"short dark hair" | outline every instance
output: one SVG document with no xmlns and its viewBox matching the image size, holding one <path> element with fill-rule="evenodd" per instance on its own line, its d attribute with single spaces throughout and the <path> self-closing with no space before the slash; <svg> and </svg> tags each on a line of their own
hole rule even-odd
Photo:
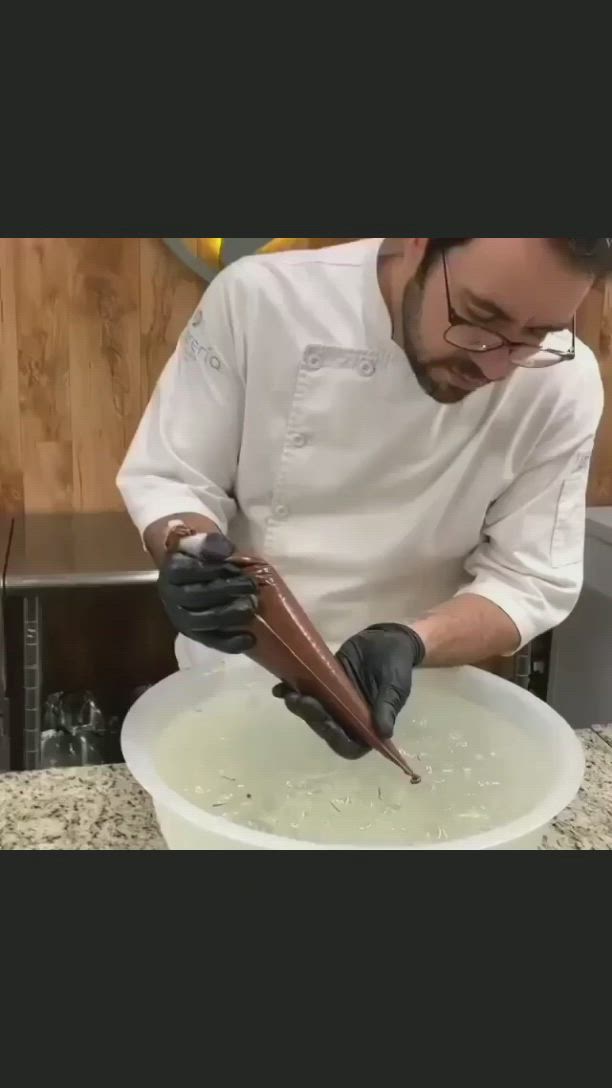
<svg viewBox="0 0 612 1088">
<path fill-rule="evenodd" d="M 549 240 L 562 250 L 571 262 L 575 265 L 599 278 L 612 274 L 612 238 L 556 238 Z M 429 242 L 427 257 L 427 264 L 432 263 L 436 256 L 443 250 L 469 242 L 471 238 L 432 238 Z"/>
</svg>

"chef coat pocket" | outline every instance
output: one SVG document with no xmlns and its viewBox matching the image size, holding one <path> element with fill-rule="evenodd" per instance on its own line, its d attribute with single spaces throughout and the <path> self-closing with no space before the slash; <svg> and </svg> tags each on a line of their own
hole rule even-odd
<svg viewBox="0 0 612 1088">
<path fill-rule="evenodd" d="M 551 557 L 552 565 L 556 568 L 577 563 L 583 561 L 586 519 L 586 493 L 592 445 L 586 450 L 580 451 L 577 455 L 571 472 L 561 485 L 552 537 Z"/>
</svg>

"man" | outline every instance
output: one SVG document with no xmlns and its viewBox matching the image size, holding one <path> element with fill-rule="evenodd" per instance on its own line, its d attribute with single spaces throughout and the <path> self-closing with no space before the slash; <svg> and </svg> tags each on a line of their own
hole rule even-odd
<svg viewBox="0 0 612 1088">
<path fill-rule="evenodd" d="M 168 521 L 180 519 L 198 531 L 226 533 L 240 550 L 266 556 L 279 570 L 331 646 L 371 703 L 380 734 L 391 736 L 397 714 L 409 697 L 414 667 L 471 664 L 493 655 L 509 655 L 568 616 L 581 590 L 587 474 L 603 400 L 597 361 L 575 335 L 575 313 L 597 277 L 612 270 L 612 239 L 491 238 L 429 239 L 369 239 L 326 249 L 244 258 L 214 279 L 162 376 L 117 480 L 126 505 L 159 567 L 161 598 L 179 633 L 177 656 L 182 667 L 199 663 L 206 647 L 235 655 L 252 644 L 244 629 L 257 607 L 257 586 L 228 564 L 164 555 Z M 352 759 L 365 753 L 317 703 L 280 686 L 275 692 L 339 754 Z"/>
</svg>

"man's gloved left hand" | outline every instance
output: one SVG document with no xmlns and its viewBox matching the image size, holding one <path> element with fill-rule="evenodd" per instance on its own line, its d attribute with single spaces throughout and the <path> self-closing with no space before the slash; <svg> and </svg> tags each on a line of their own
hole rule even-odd
<svg viewBox="0 0 612 1088">
<path fill-rule="evenodd" d="M 404 706 L 411 692 L 413 669 L 423 662 L 425 655 L 425 646 L 417 633 L 399 624 L 385 623 L 370 627 L 347 640 L 337 653 L 337 659 L 372 708 L 375 725 L 382 737 L 388 739 L 393 735 L 397 715 Z M 274 696 L 284 699 L 287 708 L 300 718 L 340 756 L 347 759 L 359 759 L 371 750 L 348 735 L 317 700 L 299 694 L 283 683 L 273 689 Z"/>
</svg>

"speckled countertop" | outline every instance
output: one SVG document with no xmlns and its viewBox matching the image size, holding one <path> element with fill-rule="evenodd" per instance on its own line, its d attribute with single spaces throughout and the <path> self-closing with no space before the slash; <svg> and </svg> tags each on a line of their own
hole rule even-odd
<svg viewBox="0 0 612 1088">
<path fill-rule="evenodd" d="M 0 850 L 152 850 L 165 849 L 150 801 L 124 766 L 106 766 L 0 775 Z M 547 839 L 546 849 L 612 849 L 612 725 L 579 732 L 586 751 L 587 769 L 584 784 L 576 800 L 557 820 Z"/>
</svg>

